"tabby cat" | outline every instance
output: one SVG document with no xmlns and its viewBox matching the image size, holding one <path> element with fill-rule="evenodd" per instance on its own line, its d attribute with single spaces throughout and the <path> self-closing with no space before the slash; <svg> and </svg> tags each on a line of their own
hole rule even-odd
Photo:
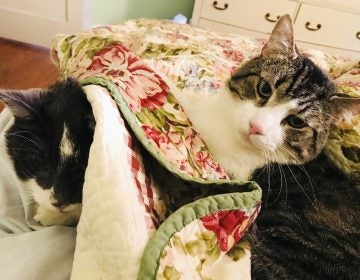
<svg viewBox="0 0 360 280">
<path fill-rule="evenodd" d="M 199 98 L 197 94 L 189 92 L 177 96 L 196 129 L 201 135 L 216 159 L 233 178 L 252 179 L 258 182 L 263 189 L 263 208 L 249 235 L 252 247 L 252 279 L 359 279 L 360 275 L 359 194 L 344 175 L 329 164 L 321 151 L 326 143 L 331 125 L 337 122 L 345 121 L 354 114 L 359 113 L 360 100 L 336 93 L 334 83 L 309 59 L 301 55 L 295 45 L 291 18 L 286 14 L 280 18 L 259 56 L 242 65 L 229 80 L 226 88 L 214 95 L 207 98 Z"/>
</svg>

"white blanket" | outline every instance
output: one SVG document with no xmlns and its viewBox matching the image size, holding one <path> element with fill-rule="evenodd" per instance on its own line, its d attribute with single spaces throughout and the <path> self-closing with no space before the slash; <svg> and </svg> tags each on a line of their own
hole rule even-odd
<svg viewBox="0 0 360 280">
<path fill-rule="evenodd" d="M 88 99 L 92 106 L 96 124 L 93 143 L 91 147 L 88 165 L 85 176 L 83 195 L 83 209 L 79 224 L 72 274 L 70 279 L 88 279 L 136 279 L 142 254 L 149 237 L 153 232 L 147 225 L 145 219 L 138 218 L 147 216 L 144 206 L 139 201 L 139 194 L 133 178 L 132 168 L 129 162 L 129 149 L 128 145 L 129 135 L 115 104 L 108 94 L 107 90 L 99 86 L 90 85 L 84 87 Z"/>
</svg>

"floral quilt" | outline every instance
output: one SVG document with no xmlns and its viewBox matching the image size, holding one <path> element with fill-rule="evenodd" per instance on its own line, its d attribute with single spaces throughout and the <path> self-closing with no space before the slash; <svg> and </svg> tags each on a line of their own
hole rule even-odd
<svg viewBox="0 0 360 280">
<path fill-rule="evenodd" d="M 250 279 L 250 256 L 249 245 L 242 237 L 257 215 L 260 209 L 261 190 L 254 182 L 231 181 L 220 165 L 213 157 L 172 93 L 164 77 L 179 89 L 190 89 L 205 97 L 217 93 L 231 74 L 243 62 L 259 54 L 265 40 L 236 35 L 217 33 L 166 21 L 140 19 L 129 21 L 119 25 L 98 27 L 86 32 L 70 35 L 59 35 L 54 38 L 52 48 L 52 59 L 58 66 L 63 76 L 72 76 L 82 81 L 84 85 L 94 84 L 103 86 L 109 91 L 127 125 L 133 145 L 130 149 L 137 151 L 136 157 L 139 164 L 128 166 L 132 170 L 144 169 L 141 180 L 147 184 L 160 189 L 160 196 L 154 202 L 154 197 L 138 188 L 147 212 L 151 213 L 149 227 L 151 237 L 139 258 L 139 267 L 135 270 L 138 274 L 126 279 L 232 279 Z M 356 116 L 351 123 L 341 124 L 333 130 L 326 151 L 330 158 L 350 175 L 359 178 L 359 120 Z M 360 96 L 360 62 L 333 56 L 316 51 L 304 52 L 334 78 L 340 91 Z M 118 267 L 118 271 L 109 271 L 110 279 L 115 275 L 122 276 L 127 267 Z M 73 274 L 73 279 L 80 279 L 81 273 Z M 139 177 L 134 176 L 135 185 L 139 185 Z M 160 201 L 164 201 L 164 207 L 157 207 Z M 144 203 L 151 198 L 152 203 Z"/>
</svg>

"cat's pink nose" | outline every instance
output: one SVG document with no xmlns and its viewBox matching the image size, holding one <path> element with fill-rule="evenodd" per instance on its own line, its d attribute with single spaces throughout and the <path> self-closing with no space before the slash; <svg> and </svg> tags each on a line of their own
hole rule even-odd
<svg viewBox="0 0 360 280">
<path fill-rule="evenodd" d="M 250 120 L 249 125 L 250 129 L 249 127 L 249 135 L 264 135 L 264 132 L 262 127 L 258 122 L 254 120 Z"/>
</svg>

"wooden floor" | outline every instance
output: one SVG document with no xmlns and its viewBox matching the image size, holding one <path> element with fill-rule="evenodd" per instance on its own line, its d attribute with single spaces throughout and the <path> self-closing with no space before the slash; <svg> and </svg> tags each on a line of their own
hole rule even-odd
<svg viewBox="0 0 360 280">
<path fill-rule="evenodd" d="M 11 89 L 25 89 L 37 87 L 46 87 L 55 81 L 58 76 L 58 71 L 56 67 L 50 60 L 49 50 L 45 48 L 0 38 L 0 88 Z M 4 106 L 0 103 L 0 112 Z"/>
</svg>

